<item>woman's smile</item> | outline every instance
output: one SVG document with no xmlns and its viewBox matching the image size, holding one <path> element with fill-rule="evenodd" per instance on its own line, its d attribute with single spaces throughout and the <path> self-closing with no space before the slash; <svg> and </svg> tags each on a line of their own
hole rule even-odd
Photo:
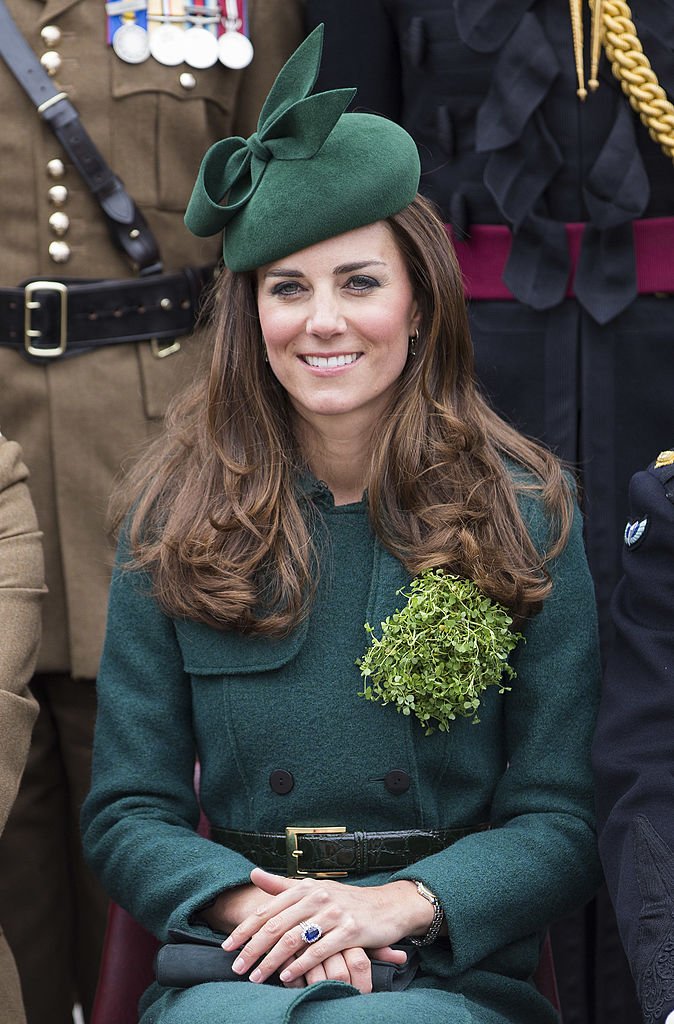
<svg viewBox="0 0 674 1024">
<path fill-rule="evenodd" d="M 333 370 L 352 365 L 357 360 L 361 357 L 362 353 L 354 352 L 354 353 L 325 356 L 321 355 L 302 355 L 299 357 L 311 367 L 320 370 Z"/>
</svg>

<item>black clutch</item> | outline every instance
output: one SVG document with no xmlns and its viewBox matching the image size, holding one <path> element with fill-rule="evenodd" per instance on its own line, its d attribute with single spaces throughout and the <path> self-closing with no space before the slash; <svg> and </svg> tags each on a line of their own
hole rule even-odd
<svg viewBox="0 0 674 1024">
<path fill-rule="evenodd" d="M 220 945 L 220 939 L 211 940 L 180 932 L 171 932 L 170 942 L 160 947 L 156 955 L 154 965 L 156 981 L 164 987 L 183 988 L 209 982 L 246 981 L 247 977 L 233 972 L 232 967 L 238 952 L 225 952 Z M 372 960 L 372 972 L 373 992 L 405 990 L 416 974 L 419 964 L 418 953 L 411 947 L 397 945 L 406 952 L 408 958 L 405 964 L 399 966 L 382 961 Z M 265 983 L 282 985 L 276 972 Z"/>
</svg>

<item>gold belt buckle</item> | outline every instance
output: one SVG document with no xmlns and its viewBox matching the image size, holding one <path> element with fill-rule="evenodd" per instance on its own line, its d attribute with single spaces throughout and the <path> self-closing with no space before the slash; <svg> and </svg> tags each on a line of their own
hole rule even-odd
<svg viewBox="0 0 674 1024">
<path fill-rule="evenodd" d="M 334 878 L 348 876 L 348 871 L 304 871 L 299 868 L 299 859 L 303 853 L 298 844 L 298 837 L 304 834 L 313 835 L 346 834 L 346 826 L 336 826 L 326 827 L 285 827 L 286 841 L 287 867 L 287 876 L 293 877 Z"/>
</svg>

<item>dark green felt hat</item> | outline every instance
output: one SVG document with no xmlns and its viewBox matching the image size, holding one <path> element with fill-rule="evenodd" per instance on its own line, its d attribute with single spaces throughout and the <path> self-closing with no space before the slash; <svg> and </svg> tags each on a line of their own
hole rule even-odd
<svg viewBox="0 0 674 1024">
<path fill-rule="evenodd" d="M 385 218 L 410 205 L 417 191 L 420 173 L 419 155 L 411 136 L 395 123 L 377 115 L 343 112 L 355 94 L 355 89 L 340 89 L 310 96 L 319 69 L 323 35 L 322 24 L 305 39 L 278 75 L 261 111 L 256 132 L 247 140 L 235 136 L 213 144 L 204 157 L 185 216 L 186 225 L 197 236 L 208 236 L 224 230 L 223 251 L 225 264 L 234 271 L 251 270 L 323 240 Z"/>
</svg>

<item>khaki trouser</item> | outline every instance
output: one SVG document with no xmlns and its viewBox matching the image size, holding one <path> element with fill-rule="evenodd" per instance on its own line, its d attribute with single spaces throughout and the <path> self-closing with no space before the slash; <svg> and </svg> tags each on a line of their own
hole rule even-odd
<svg viewBox="0 0 674 1024">
<path fill-rule="evenodd" d="M 79 810 L 89 787 L 95 708 L 95 683 L 90 680 L 74 680 L 67 675 L 36 675 L 31 686 L 40 706 L 29 755 L 19 793 L 0 842 L 0 920 L 15 958 L 21 980 L 28 1024 L 72 1024 L 72 1007 L 75 1000 L 82 1002 L 86 1019 L 93 1004 L 106 917 L 106 898 L 82 858 L 79 830 Z"/>
<path fill-rule="evenodd" d="M 25 1024 L 25 1016 L 22 1002 L 20 984 L 14 960 L 4 936 L 0 930 L 0 1024 Z"/>
</svg>

